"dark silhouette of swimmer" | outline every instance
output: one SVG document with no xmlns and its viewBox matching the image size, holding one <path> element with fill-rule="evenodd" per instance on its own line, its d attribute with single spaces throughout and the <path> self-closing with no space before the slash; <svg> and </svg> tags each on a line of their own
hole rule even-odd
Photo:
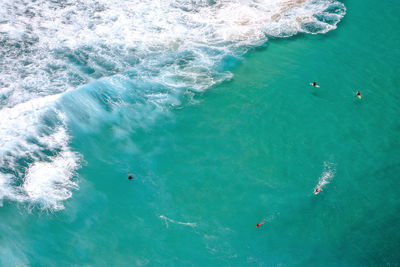
<svg viewBox="0 0 400 267">
<path fill-rule="evenodd" d="M 317 84 L 315 80 L 312 85 L 315 87 L 317 86 Z"/>
<path fill-rule="evenodd" d="M 360 98 L 361 98 L 361 94 L 360 91 L 357 91 L 356 96 Z"/>
<path fill-rule="evenodd" d="M 128 178 L 130 180 L 134 180 L 134 179 L 130 172 L 127 174 L 129 175 Z"/>
<path fill-rule="evenodd" d="M 318 194 L 321 190 L 322 192 L 322 189 L 323 188 L 319 187 L 315 189 L 314 194 Z"/>
<path fill-rule="evenodd" d="M 257 224 L 256 227 L 258 228 L 262 225 L 268 221 L 266 220 L 262 221 L 262 222 Z"/>
</svg>

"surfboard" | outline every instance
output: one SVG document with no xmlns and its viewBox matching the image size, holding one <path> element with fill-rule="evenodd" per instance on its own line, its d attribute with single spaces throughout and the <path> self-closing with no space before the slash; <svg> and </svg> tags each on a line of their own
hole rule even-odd
<svg viewBox="0 0 400 267">
<path fill-rule="evenodd" d="M 313 83 L 310 83 L 311 86 L 319 88 L 321 86 L 318 85 L 314 86 Z"/>
<path fill-rule="evenodd" d="M 317 191 L 318 188 L 314 190 L 314 194 L 317 195 L 320 191 L 321 193 L 322 189 L 321 187 L 319 191 Z"/>
<path fill-rule="evenodd" d="M 356 96 L 360 99 L 363 97 L 360 95 Z"/>
</svg>

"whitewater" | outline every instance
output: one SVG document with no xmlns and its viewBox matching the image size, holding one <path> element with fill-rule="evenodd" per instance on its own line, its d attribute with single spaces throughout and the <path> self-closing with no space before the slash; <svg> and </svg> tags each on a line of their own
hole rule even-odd
<svg viewBox="0 0 400 267">
<path fill-rule="evenodd" d="M 71 148 L 72 130 L 87 133 L 96 132 L 103 122 L 113 123 L 116 138 L 122 138 L 139 129 L 151 127 L 159 116 L 164 116 L 172 108 L 191 103 L 193 95 L 203 91 L 215 84 L 231 79 L 232 75 L 225 66 L 226 62 L 238 60 L 250 49 L 264 45 L 269 39 L 288 37 L 301 33 L 318 34 L 333 30 L 347 11 L 341 2 L 329 0 L 199 1 L 123 1 L 113 2 L 102 0 L 77 1 L 73 0 L 57 1 L 22 1 L 2 0 L 0 6 L 0 202 L 9 201 L 22 204 L 28 207 L 52 211 L 63 209 L 64 203 L 80 185 L 76 172 L 86 160 Z"/>
</svg>

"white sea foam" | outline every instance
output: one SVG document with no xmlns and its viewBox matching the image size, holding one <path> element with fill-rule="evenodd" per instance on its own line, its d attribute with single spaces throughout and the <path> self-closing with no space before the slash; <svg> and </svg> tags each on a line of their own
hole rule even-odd
<svg viewBox="0 0 400 267">
<path fill-rule="evenodd" d="M 91 111 L 96 110 L 101 119 L 123 117 L 118 109 L 130 101 L 135 102 L 136 111 L 124 125 L 131 127 L 146 127 L 145 119 L 152 120 L 171 106 L 178 106 L 184 93 L 204 90 L 216 83 L 231 78 L 232 74 L 220 67 L 225 57 L 241 57 L 249 48 L 262 44 L 270 37 L 287 37 L 300 32 L 311 33 L 324 33 L 335 28 L 345 13 L 344 4 L 334 0 L 194 0 L 176 0 L 172 1 L 154 0 L 121 1 L 95 0 L 35 0 L 1 0 L 0 5 L 0 201 L 6 199 L 38 205 L 44 208 L 61 209 L 63 200 L 69 198 L 76 183 L 71 180 L 78 165 L 78 157 L 69 147 L 68 123 L 72 121 L 92 125 L 99 123 Z M 100 88 L 71 91 L 98 79 L 111 76 L 143 82 L 146 86 L 135 88 L 135 98 L 120 88 L 118 79 L 108 79 L 111 89 L 104 90 Z M 78 94 L 87 94 L 84 99 Z"/>
<path fill-rule="evenodd" d="M 5 199 L 35 204 L 47 209 L 54 210 L 63 208 L 62 200 L 67 199 L 71 194 L 71 190 L 77 186 L 71 179 L 73 173 L 77 167 L 78 158 L 76 154 L 70 151 L 68 146 L 69 138 L 64 125 L 62 117 L 54 106 L 60 95 L 36 98 L 9 108 L 0 109 L 0 131 L 1 135 L 0 142 L 0 164 L 1 168 L 0 175 L 0 202 Z M 46 116 L 53 121 L 54 125 L 45 125 Z"/>
<path fill-rule="evenodd" d="M 90 80 L 112 75 L 140 66 L 142 69 L 140 75 L 147 76 L 148 69 L 162 70 L 157 76 L 168 84 L 175 80 L 175 85 L 188 86 L 201 90 L 226 77 L 214 77 L 212 67 L 225 55 L 244 51 L 237 48 L 261 44 L 269 36 L 279 37 L 290 36 L 299 32 L 322 33 L 334 29 L 345 12 L 343 4 L 330 0 L 298 0 L 218 1 L 214 2 L 202 1 L 164 1 L 160 0 L 124 1 L 90 0 L 84 2 L 76 0 L 57 1 L 3 0 L 0 4 L 0 40 L 3 44 L 0 74 L 1 94 L 7 98 L 7 105 L 11 105 L 39 95 L 46 95 L 64 91 L 86 83 Z M 162 66 L 165 60 L 170 64 Z"/>
<path fill-rule="evenodd" d="M 320 177 L 319 178 L 317 186 L 314 188 L 322 188 L 328 184 L 330 183 L 330 182 L 334 177 L 336 171 L 336 167 L 334 163 L 330 162 L 324 162 L 324 169 Z"/>
<path fill-rule="evenodd" d="M 167 216 L 162 215 L 158 216 L 165 221 L 167 229 L 168 227 L 168 222 L 176 224 L 178 224 L 191 227 L 197 227 L 197 224 L 196 223 L 186 222 L 175 221 L 175 220 L 165 217 Z"/>
<path fill-rule="evenodd" d="M 64 208 L 62 201 L 68 199 L 72 194 L 71 190 L 77 187 L 76 183 L 70 179 L 74 171 L 77 167 L 76 158 L 75 154 L 69 151 L 64 151 L 47 162 L 35 162 L 29 166 L 23 186 L 24 192 L 31 202 L 39 204 L 41 208 L 50 209 L 60 209 Z"/>
</svg>

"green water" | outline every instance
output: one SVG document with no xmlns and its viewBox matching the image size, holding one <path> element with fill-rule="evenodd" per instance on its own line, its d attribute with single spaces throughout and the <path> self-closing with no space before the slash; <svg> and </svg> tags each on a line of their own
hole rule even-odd
<svg viewBox="0 0 400 267">
<path fill-rule="evenodd" d="M 194 103 L 166 113 L 150 126 L 130 133 L 128 138 L 117 138 L 112 124 L 102 125 L 100 130 L 91 134 L 75 134 L 72 147 L 83 155 L 84 163 L 79 172 L 79 188 L 65 204 L 65 210 L 51 214 L 32 212 L 9 202 L 0 209 L 0 265 L 65 266 L 77 265 L 96 266 L 206 266 L 400 266 L 400 215 L 400 188 L 398 177 L 400 172 L 399 71 L 400 41 L 399 20 L 400 4 L 396 1 L 346 1 L 347 14 L 336 30 L 324 35 L 304 35 L 288 39 L 270 41 L 267 46 L 252 51 L 232 69 L 235 78 L 194 97 Z M 321 193 L 315 197 L 313 191 L 323 173 L 330 167 L 332 177 Z M 137 179 L 133 182 L 127 180 L 127 171 L 132 171 Z M 321 88 L 313 88 L 308 84 L 316 79 Z M 362 101 L 353 96 L 357 90 L 362 91 Z M 269 221 L 258 229 L 254 226 L 264 219 Z"/>
</svg>

